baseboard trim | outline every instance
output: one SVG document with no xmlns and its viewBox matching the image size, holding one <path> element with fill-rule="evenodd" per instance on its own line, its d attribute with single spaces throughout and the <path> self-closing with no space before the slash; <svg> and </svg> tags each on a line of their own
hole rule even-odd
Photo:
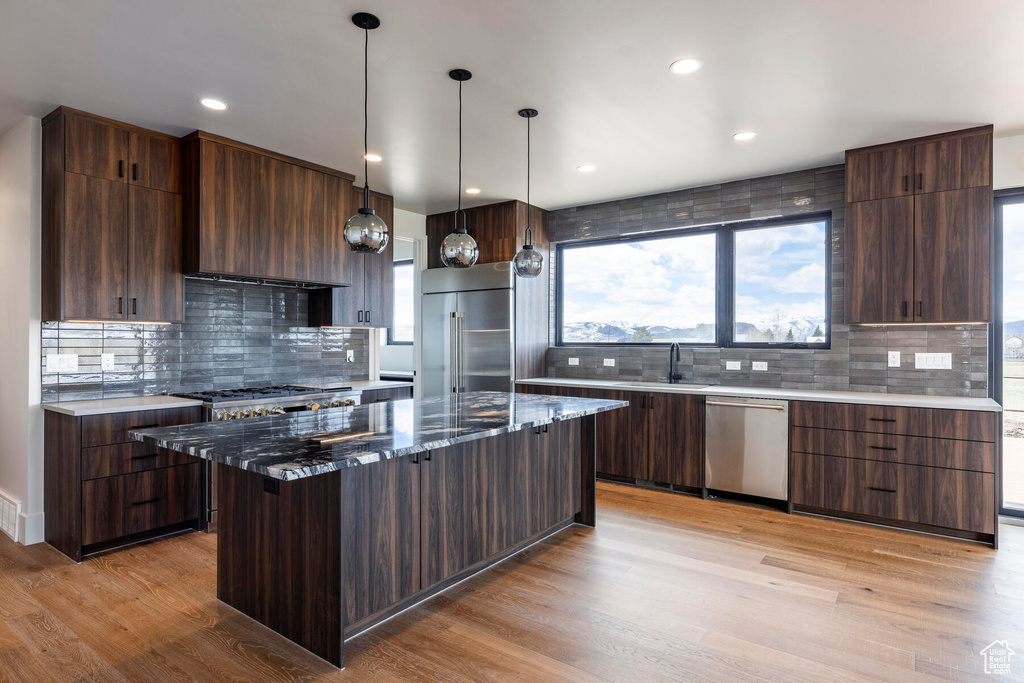
<svg viewBox="0 0 1024 683">
<path fill-rule="evenodd" d="M 40 511 L 35 513 L 27 514 L 23 512 L 20 514 L 18 522 L 19 526 L 19 536 L 22 543 L 26 546 L 44 542 L 45 538 L 44 512 Z"/>
</svg>

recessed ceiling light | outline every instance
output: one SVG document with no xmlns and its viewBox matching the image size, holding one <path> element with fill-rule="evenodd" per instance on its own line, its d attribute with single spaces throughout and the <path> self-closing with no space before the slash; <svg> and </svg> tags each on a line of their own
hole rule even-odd
<svg viewBox="0 0 1024 683">
<path fill-rule="evenodd" d="M 378 162 L 382 161 L 382 156 L 378 154 L 369 153 L 365 155 L 365 159 L 370 162 Z"/>
<path fill-rule="evenodd" d="M 675 61 L 670 65 L 670 69 L 673 73 L 681 75 L 691 74 L 701 69 L 703 65 L 702 61 L 696 58 L 686 58 Z"/>
<path fill-rule="evenodd" d="M 586 173 L 593 172 L 596 168 L 596 166 L 589 164 L 584 164 L 576 167 L 579 172 Z"/>
<path fill-rule="evenodd" d="M 481 189 L 477 188 L 468 188 L 464 191 L 468 194 L 477 194 L 481 193 Z"/>
<path fill-rule="evenodd" d="M 203 98 L 199 101 L 202 105 L 210 109 L 221 111 L 225 110 L 229 107 L 222 101 L 218 99 L 214 98 Z"/>
<path fill-rule="evenodd" d="M 734 140 L 739 141 L 745 141 L 750 140 L 756 137 L 756 133 L 752 131 L 742 131 L 737 133 L 733 135 Z"/>
</svg>

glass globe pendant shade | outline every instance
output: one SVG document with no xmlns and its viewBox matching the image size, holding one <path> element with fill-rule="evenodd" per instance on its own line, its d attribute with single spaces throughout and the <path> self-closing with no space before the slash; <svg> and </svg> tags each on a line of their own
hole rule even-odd
<svg viewBox="0 0 1024 683">
<path fill-rule="evenodd" d="M 450 268 L 467 268 L 473 266 L 479 258 L 479 249 L 476 241 L 465 230 L 457 230 L 449 235 L 443 240 L 440 250 L 440 254 L 443 265 Z"/>
<path fill-rule="evenodd" d="M 362 208 L 347 221 L 344 230 L 344 237 L 346 242 L 353 251 L 365 253 L 372 253 L 381 254 L 385 249 L 389 240 L 389 230 L 385 222 L 377 215 L 373 209 Z"/>
<path fill-rule="evenodd" d="M 540 274 L 543 268 L 543 257 L 531 244 L 527 244 L 516 254 L 513 260 L 513 265 L 517 275 L 524 278 L 535 278 Z"/>
</svg>

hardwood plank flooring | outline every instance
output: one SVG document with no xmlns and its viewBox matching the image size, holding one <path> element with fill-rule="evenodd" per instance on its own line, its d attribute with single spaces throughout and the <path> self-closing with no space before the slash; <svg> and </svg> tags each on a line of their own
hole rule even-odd
<svg viewBox="0 0 1024 683">
<path fill-rule="evenodd" d="M 76 565 L 47 545 L 21 547 L 0 534 L 0 681 L 171 681 L 175 680 L 286 681 L 639 681 L 865 681 L 985 680 L 980 649 L 1005 638 L 1018 653 L 1010 680 L 1024 680 L 1024 527 L 1003 525 L 998 553 L 983 545 L 611 484 L 599 482 L 597 528 L 572 527 L 347 643 L 347 668 L 341 672 L 216 600 L 216 536 L 189 534 L 112 552 Z"/>
</svg>

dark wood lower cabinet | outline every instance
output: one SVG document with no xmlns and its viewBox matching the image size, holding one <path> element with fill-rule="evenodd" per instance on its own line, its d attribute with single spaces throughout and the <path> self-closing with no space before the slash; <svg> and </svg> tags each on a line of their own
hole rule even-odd
<svg viewBox="0 0 1024 683">
<path fill-rule="evenodd" d="M 660 393 L 651 393 L 647 395 L 648 411 L 648 423 L 645 431 L 647 443 L 645 479 L 657 482 L 694 489 L 703 487 L 704 421 L 704 397 L 699 395 Z"/>
<path fill-rule="evenodd" d="M 580 509 L 580 429 L 576 423 L 555 423 L 516 433 L 512 465 L 515 496 L 513 542 L 520 542 L 573 517 Z"/>
</svg>

